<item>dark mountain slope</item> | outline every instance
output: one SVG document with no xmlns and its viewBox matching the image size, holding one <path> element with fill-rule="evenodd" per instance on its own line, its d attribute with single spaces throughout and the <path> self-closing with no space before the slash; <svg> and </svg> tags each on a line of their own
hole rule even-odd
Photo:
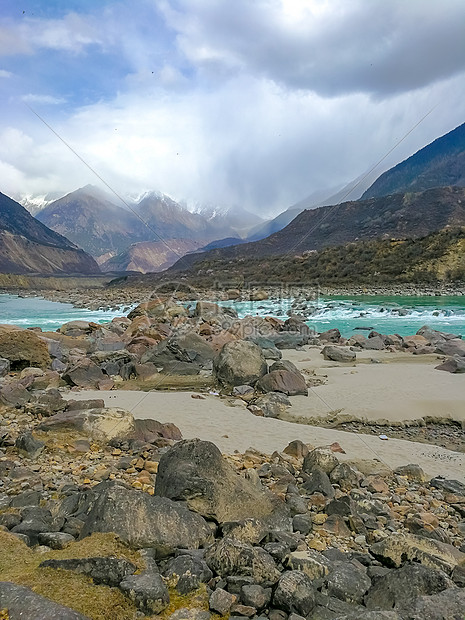
<svg viewBox="0 0 465 620">
<path fill-rule="evenodd" d="M 434 188 L 425 192 L 401 194 L 362 201 L 345 202 L 339 205 L 302 211 L 290 224 L 280 231 L 263 240 L 232 247 L 212 250 L 208 253 L 208 259 L 241 259 L 290 254 L 300 254 L 309 250 L 319 250 L 326 247 L 336 246 L 362 239 L 420 237 L 448 226 L 465 226 L 465 188 L 459 187 Z M 207 253 L 198 253 L 186 256 L 171 269 L 183 269 L 206 258 Z"/>
<path fill-rule="evenodd" d="M 362 200 L 374 197 L 378 197 L 398 193 L 423 191 L 435 187 L 454 186 L 465 186 L 465 123 L 452 131 L 437 139 L 401 163 L 382 174 L 362 196 Z"/>
<path fill-rule="evenodd" d="M 92 258 L 64 237 L 51 230 L 37 220 L 23 207 L 5 195 L 0 193 L 0 271 L 4 273 L 98 273 L 100 269 Z"/>
</svg>

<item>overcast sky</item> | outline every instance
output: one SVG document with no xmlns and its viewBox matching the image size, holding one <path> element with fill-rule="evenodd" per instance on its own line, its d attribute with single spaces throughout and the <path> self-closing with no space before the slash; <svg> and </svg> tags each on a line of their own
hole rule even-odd
<svg viewBox="0 0 465 620">
<path fill-rule="evenodd" d="M 102 186 L 96 177 L 33 112 L 37 114 L 118 193 L 135 193 L 154 188 L 177 199 L 243 206 L 261 214 L 276 213 L 319 189 L 334 187 L 360 176 L 382 157 L 434 107 L 432 111 L 379 168 L 379 172 L 405 158 L 428 143 L 465 121 L 465 0 L 195 0 L 2 0 L 0 12 L 0 192 L 17 197 L 22 194 L 66 193 L 88 183 Z"/>
</svg>

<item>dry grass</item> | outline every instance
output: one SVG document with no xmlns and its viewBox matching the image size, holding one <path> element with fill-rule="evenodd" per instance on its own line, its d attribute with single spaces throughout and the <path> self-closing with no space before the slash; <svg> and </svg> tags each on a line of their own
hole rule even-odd
<svg viewBox="0 0 465 620">
<path fill-rule="evenodd" d="M 138 617 L 136 607 L 127 599 L 119 589 L 101 585 L 95 585 L 89 577 L 62 569 L 40 568 L 40 563 L 47 559 L 64 559 L 106 556 L 125 558 L 134 563 L 140 571 L 144 569 L 144 564 L 139 554 L 128 548 L 112 533 L 96 533 L 61 550 L 42 553 L 28 547 L 21 541 L 10 533 L 0 531 L 0 579 L 29 587 L 35 592 L 81 613 L 93 620 L 134 620 Z M 174 589 L 170 589 L 170 604 L 159 616 L 147 616 L 145 620 L 166 619 L 176 610 L 182 608 L 208 610 L 208 598 L 205 584 L 199 589 L 185 596 L 179 595 Z M 0 620 L 9 619 L 6 610 L 0 610 Z"/>
<path fill-rule="evenodd" d="M 116 384 L 116 389 L 140 391 L 164 391 L 168 390 L 187 391 L 206 389 L 211 389 L 213 386 L 213 376 L 191 375 L 172 375 L 160 373 L 154 381 L 141 381 L 136 379 L 122 382 Z"/>
</svg>

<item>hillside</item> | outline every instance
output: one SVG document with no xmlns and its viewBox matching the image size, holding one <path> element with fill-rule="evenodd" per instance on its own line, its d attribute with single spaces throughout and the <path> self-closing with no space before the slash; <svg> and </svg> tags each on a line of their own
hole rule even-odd
<svg viewBox="0 0 465 620">
<path fill-rule="evenodd" d="M 281 284 L 334 286 L 399 284 L 404 283 L 465 282 L 465 226 L 435 232 L 418 239 L 381 239 L 355 242 L 298 255 L 258 257 L 249 259 L 242 258 L 236 261 L 233 269 L 230 260 L 207 257 L 196 265 L 195 275 L 186 271 L 182 280 L 189 286 L 189 277 L 195 278 L 195 285 L 208 288 L 219 282 L 231 287 L 248 285 L 272 285 Z M 169 281 L 169 271 L 161 278 Z"/>
<path fill-rule="evenodd" d="M 37 220 L 23 207 L 5 195 L 0 193 L 0 272 L 17 274 L 32 273 L 50 274 L 55 273 L 82 273 L 86 274 L 99 273 L 99 268 L 93 258 L 78 248 L 64 237 L 51 230 Z"/>
<path fill-rule="evenodd" d="M 285 228 L 267 238 L 257 242 L 219 249 L 208 252 L 208 260 L 217 259 L 228 259 L 255 258 L 288 254 L 295 255 L 311 250 L 318 250 L 363 239 L 421 237 L 448 226 L 465 226 L 465 188 L 460 187 L 434 188 L 418 193 L 409 193 L 360 201 L 347 202 L 342 204 L 303 211 Z M 180 269 L 186 269 L 186 261 L 192 266 L 207 257 L 205 253 L 186 256 L 179 265 Z"/>
<path fill-rule="evenodd" d="M 361 199 L 366 199 L 411 191 L 416 192 L 423 191 L 435 187 L 454 186 L 465 186 L 465 123 L 452 131 L 437 139 L 401 163 L 382 174 L 363 195 Z"/>
<path fill-rule="evenodd" d="M 71 193 L 53 202 L 47 206 L 36 215 L 37 219 L 53 230 L 65 236 L 87 252 L 96 257 L 109 252 L 114 252 L 118 253 L 124 250 L 132 243 L 139 241 L 144 241 L 153 237 L 153 233 L 133 213 L 114 204 L 108 199 L 104 193 L 91 186 L 87 186 Z"/>
<path fill-rule="evenodd" d="M 170 239 L 167 243 L 154 241 L 142 242 L 134 244 L 121 253 L 103 262 L 100 266 L 103 272 L 114 271 L 118 272 L 125 271 L 138 271 L 142 273 L 163 271 L 171 266 L 181 257 L 188 253 L 196 250 L 204 244 L 198 241 L 178 239 Z"/>
</svg>

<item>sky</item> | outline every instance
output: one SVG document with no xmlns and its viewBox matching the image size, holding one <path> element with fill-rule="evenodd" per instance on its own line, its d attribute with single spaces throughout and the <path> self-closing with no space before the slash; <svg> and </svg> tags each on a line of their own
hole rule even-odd
<svg viewBox="0 0 465 620">
<path fill-rule="evenodd" d="M 155 189 L 188 203 L 240 206 L 265 216 L 277 213 L 319 190 L 331 190 L 363 175 L 384 157 L 377 174 L 404 159 L 465 121 L 465 0 L 229 0 L 2 0 L 0 12 L 0 191 L 15 198 L 53 193 L 62 195 L 90 183 L 104 188 L 101 179 L 117 193 L 129 196 Z"/>
</svg>

